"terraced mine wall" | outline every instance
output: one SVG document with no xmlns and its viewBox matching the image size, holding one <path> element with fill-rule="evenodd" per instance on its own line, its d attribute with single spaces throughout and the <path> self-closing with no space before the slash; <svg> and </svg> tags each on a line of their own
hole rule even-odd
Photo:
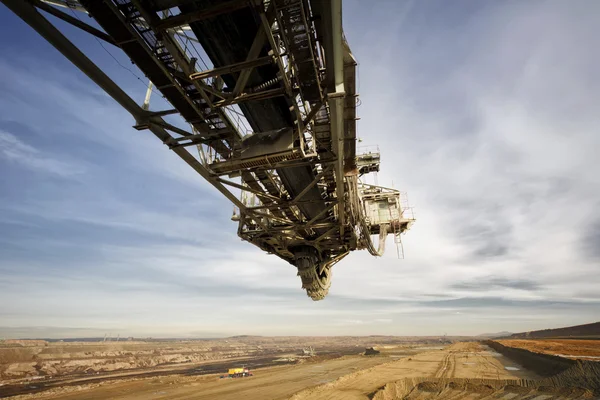
<svg viewBox="0 0 600 400">
<path fill-rule="evenodd" d="M 484 343 L 499 353 L 507 357 L 516 362 L 525 368 L 532 371 L 546 378 L 539 380 L 532 381 L 526 385 L 533 385 L 555 387 L 571 387 L 585 388 L 591 390 L 595 395 L 600 396 L 600 362 L 583 360 L 574 360 L 556 356 L 531 352 L 527 350 L 505 346 L 495 341 L 486 341 Z"/>
<path fill-rule="evenodd" d="M 535 380 L 529 379 L 482 379 L 460 378 L 432 378 L 428 377 L 408 378 L 389 383 L 369 395 L 371 400 L 391 400 L 408 399 L 412 400 L 458 398 L 475 396 L 490 399 L 520 398 L 524 397 L 531 398 L 538 396 L 558 396 L 563 399 L 583 399 L 600 398 L 600 362 L 569 359 L 551 355 L 536 353 L 524 349 L 509 347 L 494 341 L 483 341 L 487 345 L 497 352 L 544 378 Z"/>
<path fill-rule="evenodd" d="M 511 359 L 526 369 L 532 371 L 541 376 L 546 377 L 556 375 L 566 370 L 575 365 L 577 361 L 557 356 L 531 352 L 524 349 L 505 346 L 495 341 L 483 341 L 483 343 L 499 353 Z"/>
</svg>

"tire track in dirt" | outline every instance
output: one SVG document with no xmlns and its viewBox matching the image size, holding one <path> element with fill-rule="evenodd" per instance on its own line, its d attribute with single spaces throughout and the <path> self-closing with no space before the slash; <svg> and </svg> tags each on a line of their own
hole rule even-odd
<svg viewBox="0 0 600 400">
<path fill-rule="evenodd" d="M 485 378 L 486 372 L 489 371 L 492 373 L 498 371 L 497 365 L 496 367 L 493 363 L 494 362 L 489 361 L 485 355 L 481 354 L 476 354 L 477 364 L 477 373 L 476 378 Z"/>
<path fill-rule="evenodd" d="M 454 377 L 456 373 L 457 362 L 455 353 L 454 355 L 453 353 L 450 363 L 451 361 L 451 367 L 447 376 L 450 377 Z"/>
<path fill-rule="evenodd" d="M 442 378 L 445 374 L 449 365 L 450 353 L 448 353 L 443 356 L 439 366 L 434 375 L 434 377 L 438 378 Z"/>
<path fill-rule="evenodd" d="M 450 378 L 456 376 L 457 362 L 458 354 L 461 352 L 453 351 L 449 351 L 443 358 L 440 363 L 439 369 L 435 372 L 434 377 L 439 378 Z"/>
<path fill-rule="evenodd" d="M 485 365 L 489 367 L 490 373 L 493 376 L 495 373 L 497 379 L 499 379 L 500 371 L 502 369 L 503 369 L 502 365 L 498 366 L 494 361 L 493 359 L 490 359 L 482 354 L 481 356 L 485 364 Z M 483 379 L 486 376 L 482 376 Z"/>
<path fill-rule="evenodd" d="M 485 379 L 488 378 L 497 378 L 511 376 L 512 374 L 504 370 L 503 365 L 499 362 L 478 344 L 474 343 L 463 343 L 454 345 L 452 348 L 447 349 L 447 353 L 440 358 L 440 363 L 432 377 L 437 378 L 444 378 L 469 377 Z"/>
</svg>

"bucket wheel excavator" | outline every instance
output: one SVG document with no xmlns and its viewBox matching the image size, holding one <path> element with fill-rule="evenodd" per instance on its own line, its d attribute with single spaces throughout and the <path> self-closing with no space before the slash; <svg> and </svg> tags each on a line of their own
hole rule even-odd
<svg viewBox="0 0 600 400">
<path fill-rule="evenodd" d="M 135 120 L 134 128 L 152 133 L 233 203 L 239 237 L 295 266 L 303 287 L 310 298 L 320 300 L 326 296 L 331 285 L 332 267 L 353 250 L 366 249 L 376 257 L 383 253 L 387 235 L 394 235 L 396 242 L 415 220 L 403 193 L 393 189 L 366 183 L 365 175 L 379 172 L 380 155 L 378 150 L 358 154 L 356 131 L 356 62 L 343 35 L 341 0 L 12 0 L 0 0 L 41 35 L 131 114 Z M 173 106 L 169 110 L 149 111 L 149 90 L 145 103 L 140 105 L 128 95 L 45 17 L 48 13 L 101 40 L 113 51 L 123 51 L 148 79 L 153 90 L 158 92 Z M 76 15 L 86 13 L 96 22 L 92 26 Z M 179 125 L 163 119 L 168 115 L 181 117 Z M 374 245 L 372 236 L 379 236 L 379 245 Z"/>
</svg>

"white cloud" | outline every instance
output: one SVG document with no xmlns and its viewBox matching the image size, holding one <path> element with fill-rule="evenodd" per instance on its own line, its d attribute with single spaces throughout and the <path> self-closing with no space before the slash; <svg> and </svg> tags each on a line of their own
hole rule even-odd
<svg viewBox="0 0 600 400">
<path fill-rule="evenodd" d="M 587 39 L 597 28 L 585 7 L 573 9 L 556 2 L 499 6 L 478 10 L 476 19 L 466 11 L 460 23 L 452 20 L 457 15 L 447 15 L 441 27 L 431 26 L 417 34 L 401 34 L 384 46 L 395 50 L 385 61 L 373 66 L 372 59 L 380 60 L 369 41 L 349 28 L 348 36 L 354 52 L 361 63 L 361 99 L 359 132 L 370 143 L 378 143 L 383 150 L 379 183 L 393 181 L 406 191 L 416 208 L 418 219 L 414 227 L 403 239 L 407 259 L 398 263 L 389 256 L 369 263 L 369 268 L 351 265 L 352 272 L 340 279 L 350 281 L 350 274 L 361 274 L 360 283 L 344 282 L 348 291 L 359 291 L 364 296 L 395 293 L 415 296 L 420 291 L 462 296 L 500 296 L 510 298 L 570 299 L 590 281 L 600 283 L 600 275 L 593 271 L 598 260 L 589 259 L 579 248 L 588 224 L 598 217 L 596 198 L 600 197 L 600 179 L 595 172 L 599 165 L 595 150 L 600 147 L 600 136 L 596 134 L 599 118 L 594 108 L 600 99 L 599 81 L 593 73 L 600 61 Z M 524 278 L 535 280 L 542 288 L 533 292 L 492 286 L 479 295 L 471 290 L 453 290 L 449 287 L 456 282 L 476 282 L 492 276 L 509 279 Z M 569 277 L 585 271 L 589 274 L 586 282 Z M 461 28 L 451 32 L 443 30 L 454 23 Z M 338 282 L 346 264 L 336 270 Z M 413 18 L 426 15 L 426 5 Z M 385 16 L 380 23 L 387 27 Z"/>
<path fill-rule="evenodd" d="M 351 319 L 344 319 L 340 320 L 335 321 L 340 325 L 361 325 L 365 323 L 363 320 Z"/>
<path fill-rule="evenodd" d="M 84 169 L 79 165 L 69 164 L 46 155 L 38 149 L 24 142 L 12 134 L 0 129 L 0 156 L 12 163 L 16 163 L 21 165 L 36 172 L 53 174 L 63 177 L 67 177 L 83 173 Z"/>
</svg>

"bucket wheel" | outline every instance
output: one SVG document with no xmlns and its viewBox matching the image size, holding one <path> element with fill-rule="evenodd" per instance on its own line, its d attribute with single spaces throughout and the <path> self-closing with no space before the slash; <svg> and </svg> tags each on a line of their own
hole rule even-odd
<svg viewBox="0 0 600 400">
<path fill-rule="evenodd" d="M 321 300 L 327 296 L 331 283 L 331 270 L 329 266 L 323 266 L 316 255 L 314 249 L 310 249 L 314 251 L 302 251 L 296 254 L 296 266 L 298 269 L 298 276 L 300 276 L 302 282 L 302 286 L 306 291 L 308 296 L 315 301 Z"/>
</svg>

